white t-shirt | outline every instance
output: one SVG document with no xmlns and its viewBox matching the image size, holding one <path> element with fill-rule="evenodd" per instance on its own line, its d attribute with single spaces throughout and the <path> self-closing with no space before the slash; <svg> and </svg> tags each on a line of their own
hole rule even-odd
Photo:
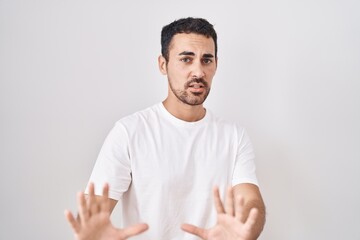
<svg viewBox="0 0 360 240">
<path fill-rule="evenodd" d="M 126 117 L 118 121 L 107 137 L 102 148 L 90 178 L 90 182 L 94 182 L 96 187 L 96 194 L 101 195 L 102 187 L 106 181 L 110 186 L 110 198 L 121 200 L 124 227 L 145 221 L 149 226 L 149 230 L 133 239 L 159 240 L 186 239 L 198 239 L 194 236 L 184 232 L 180 229 L 181 223 L 188 223 L 207 228 L 213 226 L 216 222 L 216 213 L 213 202 L 212 190 L 215 185 L 219 186 L 222 196 L 227 186 L 242 183 L 251 183 L 257 185 L 253 149 L 249 139 L 244 129 L 235 124 L 230 123 L 216 117 L 208 110 L 204 118 L 196 122 L 188 122 L 178 119 L 169 113 L 161 102 L 149 108 Z"/>
</svg>

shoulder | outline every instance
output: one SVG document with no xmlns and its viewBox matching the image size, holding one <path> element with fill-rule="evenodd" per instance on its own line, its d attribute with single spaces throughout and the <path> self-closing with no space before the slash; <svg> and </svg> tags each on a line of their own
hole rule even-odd
<svg viewBox="0 0 360 240">
<path fill-rule="evenodd" d="M 245 133 L 245 129 L 242 125 L 235 121 L 222 118 L 215 114 L 210 110 L 208 110 L 209 118 L 209 123 L 225 130 L 235 131 L 242 134 L 244 131 Z"/>
<path fill-rule="evenodd" d="M 216 115 L 212 111 L 208 110 L 209 114 L 209 124 L 219 132 L 220 132 L 224 133 L 222 134 L 233 139 L 237 142 L 247 141 L 248 139 L 247 133 L 245 127 L 244 127 L 238 122 L 233 120 L 225 119 Z"/>
<path fill-rule="evenodd" d="M 159 104 L 155 104 L 155 105 L 149 107 L 145 109 L 141 110 L 129 115 L 122 118 L 115 123 L 115 127 L 123 128 L 128 129 L 132 129 L 141 127 L 142 125 L 151 123 L 154 119 L 158 117 L 158 112 Z"/>
</svg>

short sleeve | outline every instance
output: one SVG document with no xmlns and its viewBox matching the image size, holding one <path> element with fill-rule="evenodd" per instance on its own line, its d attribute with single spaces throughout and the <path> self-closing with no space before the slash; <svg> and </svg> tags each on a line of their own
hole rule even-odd
<svg viewBox="0 0 360 240">
<path fill-rule="evenodd" d="M 234 186 L 241 183 L 250 183 L 258 185 L 256 174 L 256 169 L 254 160 L 255 156 L 252 144 L 244 128 L 237 127 L 238 138 L 237 151 L 234 169 L 233 173 L 232 184 Z"/>
<path fill-rule="evenodd" d="M 124 192 L 126 192 L 131 182 L 131 166 L 129 154 L 129 142 L 127 133 L 125 127 L 119 122 L 117 122 L 106 138 L 100 152 L 92 172 L 89 182 L 93 182 L 95 185 L 95 195 L 102 195 L 102 188 L 106 182 L 110 185 L 109 197 L 116 200 L 120 200 Z M 86 188 L 86 193 L 89 191 Z"/>
</svg>

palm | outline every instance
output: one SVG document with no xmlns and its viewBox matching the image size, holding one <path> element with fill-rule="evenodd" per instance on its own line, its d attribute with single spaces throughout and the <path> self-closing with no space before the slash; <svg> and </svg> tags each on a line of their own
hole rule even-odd
<svg viewBox="0 0 360 240">
<path fill-rule="evenodd" d="M 118 239 L 120 240 L 125 239 L 121 229 L 116 229 L 112 224 L 109 219 L 110 217 L 108 213 L 102 212 L 93 216 L 93 218 L 89 219 L 89 221 L 82 225 L 78 232 L 75 232 L 75 238 L 79 240 L 85 239 L 89 240 L 108 239 Z"/>
<path fill-rule="evenodd" d="M 225 204 L 225 209 L 220 199 L 218 189 L 215 189 L 214 193 L 215 199 L 215 204 L 218 214 L 217 218 L 217 222 L 215 226 L 209 229 L 203 229 L 189 224 L 185 224 L 182 226 L 183 230 L 190 233 L 198 236 L 203 239 L 208 240 L 252 240 L 253 229 L 258 213 L 257 209 L 252 209 L 249 214 L 246 220 L 244 220 L 243 211 L 243 200 L 240 198 L 236 199 L 234 204 L 233 194 L 231 189 L 228 190 L 227 197 Z"/>
<path fill-rule="evenodd" d="M 118 229 L 113 226 L 110 220 L 110 214 L 108 193 L 109 189 L 108 185 L 105 186 L 103 190 L 103 196 L 97 201 L 94 195 L 94 187 L 92 183 L 89 187 L 89 200 L 87 204 L 83 193 L 78 194 L 79 214 L 79 218 L 75 219 L 71 212 L 67 211 L 65 212 L 66 217 L 73 229 L 76 240 L 106 240 L 110 239 L 123 240 L 135 235 L 139 234 L 146 230 L 149 227 L 145 224 L 140 224 L 134 225 L 124 229 Z"/>
<path fill-rule="evenodd" d="M 238 220 L 232 216 L 225 214 L 219 214 L 218 216 L 218 220 L 217 224 L 213 227 L 207 230 L 207 239 L 221 239 L 226 240 L 224 239 L 238 240 L 249 239 L 251 235 L 250 231 L 246 229 L 246 225 Z"/>
</svg>

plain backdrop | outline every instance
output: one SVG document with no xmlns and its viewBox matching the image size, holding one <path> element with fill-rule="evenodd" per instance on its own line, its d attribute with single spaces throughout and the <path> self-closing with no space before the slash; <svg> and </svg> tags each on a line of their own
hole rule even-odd
<svg viewBox="0 0 360 240">
<path fill-rule="evenodd" d="M 84 189 L 103 141 L 115 122 L 122 117 L 163 100 L 167 92 L 167 79 L 158 71 L 157 58 L 160 52 L 160 32 L 162 27 L 176 19 L 189 16 L 206 18 L 214 24 L 218 33 L 219 57 L 218 69 L 206 107 L 222 117 L 236 121 L 246 127 L 255 146 L 258 177 L 267 208 L 267 224 L 260 240 L 360 240 L 360 49 L 360 1 L 325 0 L 283 1 L 279 0 L 195 1 L 47 0 L 0 0 L 0 239 L 72 239 L 72 233 L 63 215 L 64 208 L 76 211 L 76 192 Z M 119 206 L 114 213 L 114 223 L 119 224 Z"/>
</svg>

